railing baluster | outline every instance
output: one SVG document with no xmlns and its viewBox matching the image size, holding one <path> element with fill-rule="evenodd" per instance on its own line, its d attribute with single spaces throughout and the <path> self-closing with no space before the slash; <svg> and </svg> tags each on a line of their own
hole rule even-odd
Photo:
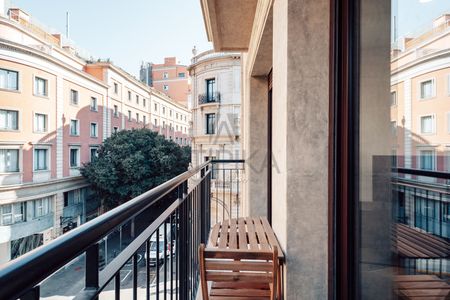
<svg viewBox="0 0 450 300">
<path fill-rule="evenodd" d="M 120 300 L 120 270 L 117 274 L 116 272 L 115 279 L 115 300 Z"/>
<path fill-rule="evenodd" d="M 159 237 L 159 226 L 158 229 L 156 231 L 156 256 L 155 254 L 156 261 L 156 265 L 155 263 L 156 268 L 155 273 L 156 271 L 156 299 L 159 300 L 159 292 L 160 274 L 159 269 L 160 261 L 159 252 L 160 248 Z"/>
<path fill-rule="evenodd" d="M 170 240 L 170 299 L 173 300 L 173 249 L 174 247 L 173 238 L 172 238 L 174 233 L 173 230 L 173 215 L 174 217 L 173 213 L 170 217 Z"/>
<path fill-rule="evenodd" d="M 149 265 L 150 257 L 150 240 L 147 240 L 146 243 L 146 247 L 145 252 L 146 250 L 146 256 L 145 254 L 146 259 L 144 260 L 146 265 L 146 300 L 149 300 L 150 298 L 150 263 Z"/>
<path fill-rule="evenodd" d="M 99 286 L 99 243 L 95 243 L 89 247 L 86 252 L 85 265 L 85 290 L 97 290 Z M 97 295 L 94 299 L 98 299 Z M 107 254 L 105 253 L 105 259 Z"/>
<path fill-rule="evenodd" d="M 133 300 L 137 300 L 137 292 L 138 274 L 138 255 L 136 252 L 133 256 Z"/>
<path fill-rule="evenodd" d="M 167 298 L 167 257 L 167 224 L 165 220 L 163 224 L 164 226 L 164 231 L 163 229 L 164 235 L 164 252 L 163 256 L 164 260 L 164 294 L 163 299 L 166 300 Z"/>
</svg>

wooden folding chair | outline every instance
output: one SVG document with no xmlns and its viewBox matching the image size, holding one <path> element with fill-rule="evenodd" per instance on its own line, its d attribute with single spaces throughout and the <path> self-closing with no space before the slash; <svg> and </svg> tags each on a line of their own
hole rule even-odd
<svg viewBox="0 0 450 300">
<path fill-rule="evenodd" d="M 205 248 L 204 244 L 199 245 L 200 270 L 201 284 L 203 300 L 246 300 L 267 299 L 274 300 L 276 299 L 278 268 L 278 251 L 276 247 L 271 251 L 237 250 L 231 250 L 212 248 Z M 211 282 L 211 288 L 208 294 L 208 282 Z"/>
</svg>

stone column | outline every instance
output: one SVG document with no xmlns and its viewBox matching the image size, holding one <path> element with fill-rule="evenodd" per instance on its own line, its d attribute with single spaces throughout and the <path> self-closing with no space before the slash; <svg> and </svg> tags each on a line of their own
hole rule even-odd
<svg viewBox="0 0 450 300">
<path fill-rule="evenodd" d="M 272 194 L 272 217 L 273 227 L 286 254 L 287 262 L 285 270 L 285 299 L 327 299 L 328 293 L 328 157 L 329 137 L 329 27 L 330 3 L 326 0 L 309 1 L 305 0 L 276 0 L 273 7 L 273 137 Z"/>
</svg>

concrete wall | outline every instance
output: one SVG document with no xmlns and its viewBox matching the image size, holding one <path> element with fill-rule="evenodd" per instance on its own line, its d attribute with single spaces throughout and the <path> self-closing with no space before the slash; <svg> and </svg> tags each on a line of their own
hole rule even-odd
<svg viewBox="0 0 450 300">
<path fill-rule="evenodd" d="M 252 40 L 244 62 L 245 67 L 243 80 L 244 92 L 243 114 L 244 156 L 246 160 L 245 209 L 249 215 L 267 215 L 267 148 L 268 93 L 267 64 L 272 64 L 272 200 L 272 225 L 286 255 L 285 278 L 285 299 L 326 299 L 328 291 L 328 166 L 329 46 L 329 0 L 309 1 L 276 0 L 271 8 L 270 1 L 260 1 L 257 10 L 257 20 L 267 20 L 253 26 Z M 272 25 L 272 29 L 264 28 Z"/>
</svg>

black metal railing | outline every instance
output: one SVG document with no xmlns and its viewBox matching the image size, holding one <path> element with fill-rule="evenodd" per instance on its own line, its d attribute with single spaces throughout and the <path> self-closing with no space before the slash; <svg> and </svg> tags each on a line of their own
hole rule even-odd
<svg viewBox="0 0 450 300">
<path fill-rule="evenodd" d="M 212 93 L 198 94 L 198 101 L 199 105 L 211 103 L 219 103 L 220 101 L 221 96 L 219 92 L 216 92 Z"/>
<path fill-rule="evenodd" d="M 70 295 L 78 299 L 120 299 L 122 294 L 123 299 L 195 299 L 199 283 L 199 263 L 197 255 L 198 244 L 207 242 L 212 219 L 211 214 L 212 202 L 218 201 L 210 199 L 214 194 L 211 190 L 213 166 L 231 164 L 235 165 L 237 161 L 209 161 L 194 169 L 186 172 L 88 222 L 57 238 L 48 244 L 38 248 L 4 265 L 0 270 L 0 299 L 39 299 L 43 293 L 49 296 L 48 291 L 51 280 L 64 280 L 55 284 L 58 295 L 64 294 L 64 290 L 80 285 L 80 289 Z M 75 271 L 84 273 L 84 278 L 77 279 Z M 129 227 L 131 232 L 127 238 L 122 232 Z M 120 231 L 120 239 L 111 236 Z"/>
<path fill-rule="evenodd" d="M 398 168 L 393 170 L 394 212 L 394 216 L 397 221 L 404 224 L 421 229 L 427 232 L 442 238 L 450 239 L 450 186 L 447 181 L 450 180 L 450 173 L 415 169 Z"/>
<path fill-rule="evenodd" d="M 450 242 L 450 186 L 447 181 L 450 180 L 450 173 L 444 172 L 402 168 L 396 168 L 392 170 L 393 178 L 392 182 L 393 200 L 393 217 L 395 221 L 429 234 Z M 444 278 L 450 274 L 450 266 L 444 262 L 447 258 L 416 258 L 400 257 L 398 263 L 405 274 L 434 274 Z M 424 246 L 433 248 L 433 244 L 429 244 Z"/>
<path fill-rule="evenodd" d="M 211 176 L 212 180 L 211 185 L 211 215 L 212 223 L 220 222 L 225 219 L 237 218 L 242 217 L 242 213 L 243 209 L 242 204 L 242 197 L 241 193 L 244 167 L 244 160 L 213 160 Z"/>
</svg>

